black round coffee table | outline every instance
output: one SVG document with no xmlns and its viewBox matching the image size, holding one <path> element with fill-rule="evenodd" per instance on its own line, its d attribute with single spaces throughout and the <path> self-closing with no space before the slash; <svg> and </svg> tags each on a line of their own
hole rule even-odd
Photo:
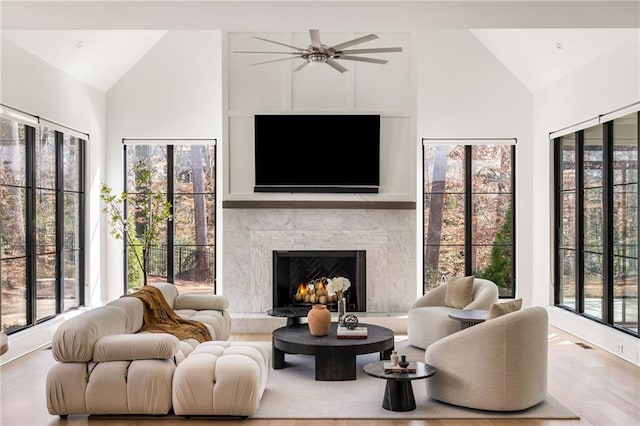
<svg viewBox="0 0 640 426">
<path fill-rule="evenodd" d="M 303 354 L 315 356 L 315 380 L 332 381 L 356 380 L 356 355 L 380 352 L 380 360 L 388 359 L 394 347 L 394 335 L 392 330 L 384 327 L 368 324 L 359 324 L 368 328 L 368 335 L 366 339 L 337 339 L 337 323 L 332 323 L 328 336 L 321 337 L 311 336 L 307 324 L 303 324 L 278 328 L 272 333 L 273 369 L 280 369 L 286 367 L 285 354 Z"/>
<path fill-rule="evenodd" d="M 413 380 L 428 378 L 436 373 L 435 368 L 422 362 L 416 362 L 416 373 L 399 373 L 397 372 L 385 373 L 384 366 L 384 361 L 380 361 L 367 364 L 363 367 L 364 372 L 371 376 L 387 380 L 382 406 L 388 410 L 401 412 L 414 410 L 416 407 L 415 399 L 411 382 Z"/>
</svg>

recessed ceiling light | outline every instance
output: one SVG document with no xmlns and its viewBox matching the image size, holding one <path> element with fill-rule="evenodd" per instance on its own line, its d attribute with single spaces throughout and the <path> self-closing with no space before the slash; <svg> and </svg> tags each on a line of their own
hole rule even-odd
<svg viewBox="0 0 640 426">
<path fill-rule="evenodd" d="M 83 45 L 83 41 L 79 41 L 74 45 L 76 49 L 80 49 Z"/>
<path fill-rule="evenodd" d="M 556 49 L 560 50 L 564 49 L 564 45 L 559 41 L 556 41 L 555 44 Z"/>
</svg>

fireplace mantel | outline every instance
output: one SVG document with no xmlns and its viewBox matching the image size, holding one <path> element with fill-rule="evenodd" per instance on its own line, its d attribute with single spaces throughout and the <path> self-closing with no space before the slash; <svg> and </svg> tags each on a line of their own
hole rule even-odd
<svg viewBox="0 0 640 426">
<path fill-rule="evenodd" d="M 253 209 L 268 208 L 278 208 L 283 209 L 287 208 L 294 209 L 385 209 L 416 210 L 416 202 L 412 201 L 332 201 L 328 200 L 324 201 L 277 200 L 225 200 L 222 204 L 223 208 Z"/>
</svg>

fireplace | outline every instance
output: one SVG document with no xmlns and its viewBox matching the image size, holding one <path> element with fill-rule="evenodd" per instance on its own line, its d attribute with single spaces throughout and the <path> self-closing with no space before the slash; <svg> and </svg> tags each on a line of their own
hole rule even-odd
<svg viewBox="0 0 640 426">
<path fill-rule="evenodd" d="M 304 250 L 306 251 L 273 251 L 273 308 L 296 306 L 309 306 L 314 303 L 320 303 L 319 297 L 324 292 L 320 291 L 318 297 L 310 300 L 300 296 L 300 291 L 302 287 L 305 292 L 321 290 L 327 278 L 344 277 L 349 279 L 351 286 L 345 295 L 348 312 L 366 312 L 366 251 L 362 250 L 318 251 Z M 337 303 L 329 298 L 323 300 L 331 311 L 337 311 Z"/>
</svg>

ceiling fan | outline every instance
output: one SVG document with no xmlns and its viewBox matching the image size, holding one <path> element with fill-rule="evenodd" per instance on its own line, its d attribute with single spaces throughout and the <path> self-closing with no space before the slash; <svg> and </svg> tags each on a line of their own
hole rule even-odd
<svg viewBox="0 0 640 426">
<path fill-rule="evenodd" d="M 346 48 L 373 40 L 378 38 L 376 34 L 371 34 L 340 43 L 333 46 L 327 46 L 321 43 L 320 38 L 319 30 L 315 29 L 309 30 L 311 42 L 306 48 L 301 48 L 284 43 L 255 36 L 252 38 L 294 49 L 294 51 L 234 51 L 234 53 L 255 53 L 278 54 L 292 55 L 293 56 L 250 64 L 257 65 L 300 58 L 305 61 L 293 71 L 298 71 L 309 65 L 313 65 L 325 63 L 341 73 L 349 70 L 335 60 L 343 60 L 365 62 L 379 64 L 386 64 L 388 60 L 367 57 L 355 56 L 361 54 L 402 52 L 402 48 L 398 47 L 351 49 L 345 50 Z"/>
</svg>

